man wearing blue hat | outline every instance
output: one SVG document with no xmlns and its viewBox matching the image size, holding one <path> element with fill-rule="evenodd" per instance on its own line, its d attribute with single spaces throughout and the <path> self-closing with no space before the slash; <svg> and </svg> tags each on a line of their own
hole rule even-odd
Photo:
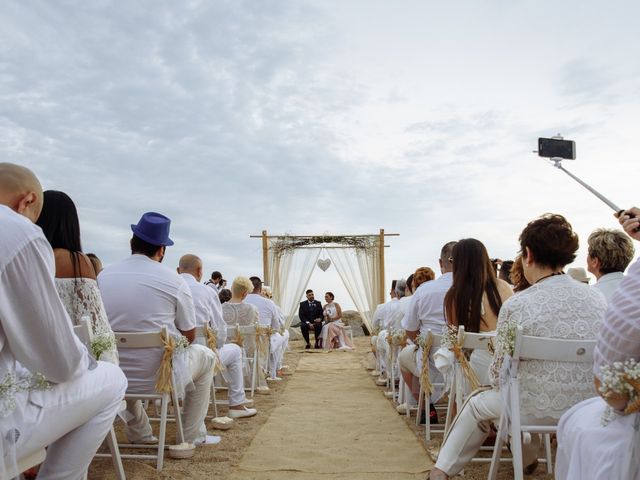
<svg viewBox="0 0 640 480">
<path fill-rule="evenodd" d="M 98 281 L 108 319 L 114 331 L 135 332 L 157 332 L 165 325 L 173 337 L 185 336 L 191 344 L 195 338 L 196 323 L 194 305 L 190 289 L 184 279 L 173 270 L 162 265 L 166 247 L 174 243 L 169 237 L 171 219 L 156 212 L 144 213 L 139 222 L 131 227 L 133 235 L 130 241 L 132 256 L 103 270 L 98 277 Z M 193 344 L 187 348 L 188 361 L 182 371 L 173 370 L 177 379 L 186 379 L 183 420 L 185 441 L 197 444 L 206 442 L 206 432 L 204 421 L 208 408 L 212 377 L 211 372 L 216 361 L 213 352 L 204 346 Z M 148 393 L 154 391 L 157 371 L 160 365 L 163 353 L 163 348 L 150 348 L 145 350 L 133 349 L 120 351 L 120 366 L 125 373 L 129 382 L 128 393 Z M 126 433 L 131 443 L 152 443 L 156 440 L 153 436 L 149 421 L 140 401 L 127 401 L 127 410 L 134 416 L 127 424 Z"/>
</svg>

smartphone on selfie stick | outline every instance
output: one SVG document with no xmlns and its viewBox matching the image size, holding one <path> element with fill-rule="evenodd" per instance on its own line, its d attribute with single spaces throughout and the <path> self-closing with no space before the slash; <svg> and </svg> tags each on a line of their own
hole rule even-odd
<svg viewBox="0 0 640 480">
<path fill-rule="evenodd" d="M 620 208 L 606 197 L 586 183 L 567 170 L 562 165 L 562 160 L 576 160 L 576 153 L 575 142 L 570 140 L 566 140 L 559 134 L 550 138 L 538 138 L 538 150 L 533 152 L 541 157 L 548 158 L 554 163 L 554 166 L 564 172 L 584 187 L 616 212 L 618 217 L 625 214 L 633 218 L 636 216 Z"/>
</svg>

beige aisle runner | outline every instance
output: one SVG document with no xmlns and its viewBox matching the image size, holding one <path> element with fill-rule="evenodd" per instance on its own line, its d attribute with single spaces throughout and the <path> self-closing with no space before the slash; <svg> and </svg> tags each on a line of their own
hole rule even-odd
<svg viewBox="0 0 640 480">
<path fill-rule="evenodd" d="M 355 352 L 337 352 L 303 355 L 293 377 L 282 395 L 280 405 L 273 410 L 270 417 L 253 440 L 242 459 L 229 478 L 234 480 L 327 479 L 336 480 L 423 479 L 431 463 L 420 441 L 395 411 L 361 365 L 361 356 Z"/>
</svg>

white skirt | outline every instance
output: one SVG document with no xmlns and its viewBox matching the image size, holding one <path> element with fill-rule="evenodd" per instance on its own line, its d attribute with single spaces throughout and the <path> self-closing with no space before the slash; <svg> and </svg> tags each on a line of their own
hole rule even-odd
<svg viewBox="0 0 640 480">
<path fill-rule="evenodd" d="M 616 416 L 607 426 L 602 426 L 601 419 L 607 405 L 599 396 L 584 401 L 571 408 L 561 417 L 557 431 L 558 447 L 556 458 L 556 480 L 580 480 L 599 479 L 640 480 L 640 414 L 636 413 L 628 416 Z"/>
</svg>

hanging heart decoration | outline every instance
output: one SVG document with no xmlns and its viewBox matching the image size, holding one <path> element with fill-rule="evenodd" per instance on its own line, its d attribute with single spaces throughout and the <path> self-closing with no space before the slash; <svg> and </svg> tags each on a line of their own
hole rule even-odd
<svg viewBox="0 0 640 480">
<path fill-rule="evenodd" d="M 329 268 L 331 264 L 331 260 L 329 259 L 319 259 L 317 262 L 318 267 L 322 270 L 325 271 Z"/>
</svg>

